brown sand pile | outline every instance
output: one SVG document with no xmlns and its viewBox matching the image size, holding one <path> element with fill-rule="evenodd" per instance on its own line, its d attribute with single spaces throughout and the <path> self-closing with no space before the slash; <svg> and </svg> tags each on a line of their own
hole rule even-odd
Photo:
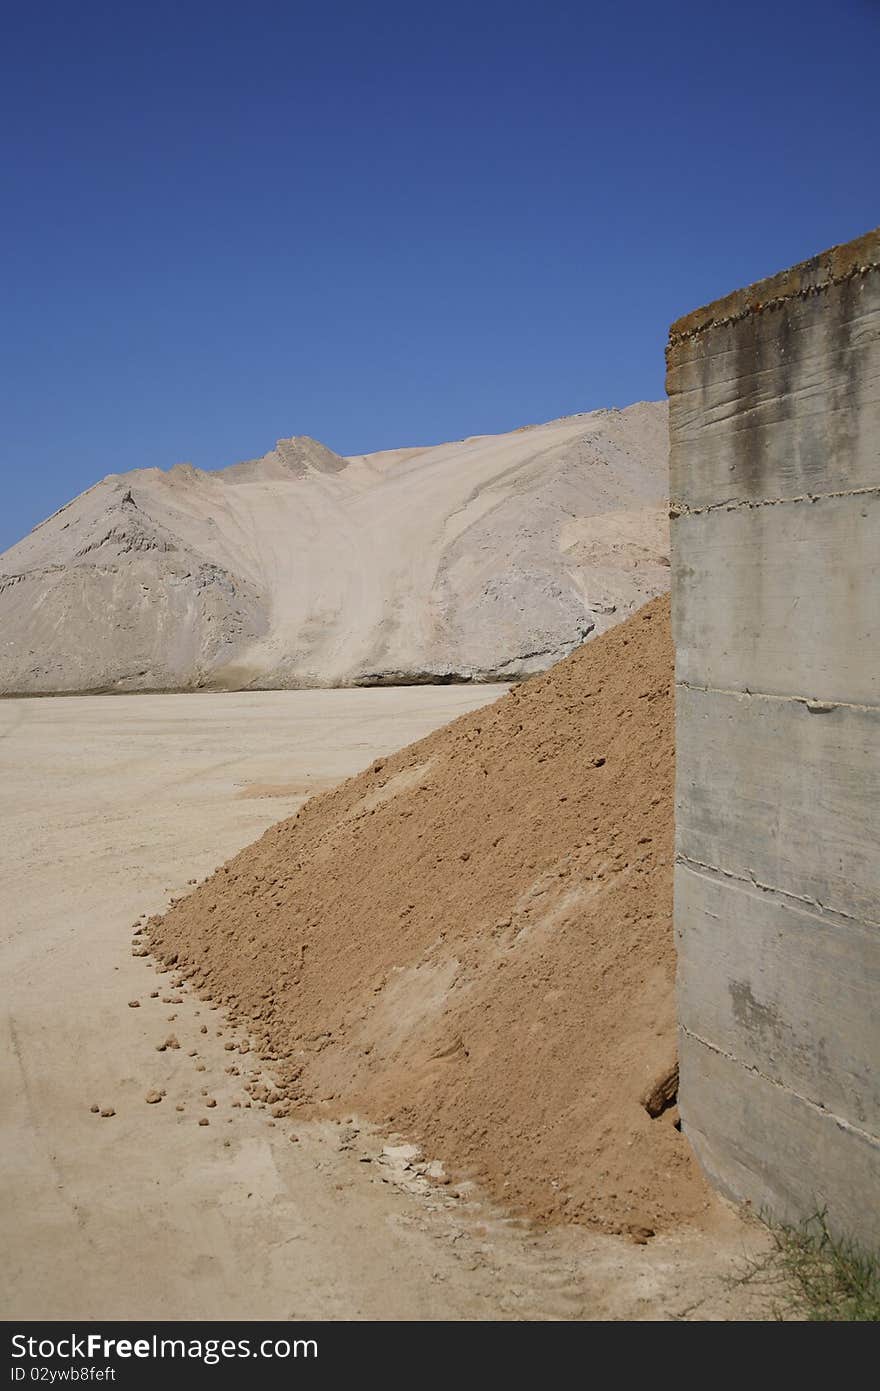
<svg viewBox="0 0 880 1391">
<path fill-rule="evenodd" d="M 669 601 L 661 599 L 491 706 L 464 717 L 312 801 L 294 819 L 278 824 L 150 927 L 154 950 L 247 1026 L 263 1054 L 275 1058 L 282 1087 L 297 1107 L 361 1112 L 420 1143 L 454 1170 L 474 1176 L 509 1205 L 538 1218 L 583 1221 L 610 1231 L 658 1230 L 705 1213 L 711 1200 L 670 1109 L 652 1120 L 640 1102 L 645 1089 L 674 1062 L 673 943 L 671 917 L 673 733 Z"/>
</svg>

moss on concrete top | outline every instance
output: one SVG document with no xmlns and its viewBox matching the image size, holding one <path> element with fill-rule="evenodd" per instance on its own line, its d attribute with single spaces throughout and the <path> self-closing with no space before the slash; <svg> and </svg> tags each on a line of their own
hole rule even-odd
<svg viewBox="0 0 880 1391">
<path fill-rule="evenodd" d="M 880 269 L 880 228 L 875 228 L 855 240 L 835 246 L 795 266 L 732 293 L 676 320 L 670 327 L 667 356 L 679 345 L 714 327 L 737 321 L 791 299 L 818 293 L 851 277 Z"/>
</svg>

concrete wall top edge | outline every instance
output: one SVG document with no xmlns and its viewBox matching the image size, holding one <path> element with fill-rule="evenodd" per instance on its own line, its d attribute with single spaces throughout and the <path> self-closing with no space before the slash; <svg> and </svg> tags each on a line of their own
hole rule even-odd
<svg viewBox="0 0 880 1391">
<path fill-rule="evenodd" d="M 682 316 L 670 326 L 667 359 L 679 344 L 698 336 L 709 329 L 760 312 L 769 306 L 819 290 L 852 276 L 880 269 L 880 226 L 847 243 L 837 245 L 795 266 L 763 279 Z"/>
</svg>

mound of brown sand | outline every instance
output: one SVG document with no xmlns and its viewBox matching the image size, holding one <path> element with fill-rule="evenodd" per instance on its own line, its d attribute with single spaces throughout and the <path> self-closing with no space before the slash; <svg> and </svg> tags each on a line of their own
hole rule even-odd
<svg viewBox="0 0 880 1391">
<path fill-rule="evenodd" d="M 674 1107 L 652 1120 L 640 1102 L 644 1092 L 674 1061 L 672 882 L 673 708 L 668 600 L 661 599 L 489 707 L 467 715 L 307 804 L 296 817 L 274 827 L 149 928 L 155 954 L 176 964 L 202 994 L 224 1003 L 276 1064 L 281 1085 L 296 1107 L 342 1113 L 355 1109 L 420 1144 L 454 1171 L 474 1177 L 511 1207 L 542 1220 L 565 1218 L 614 1231 L 660 1230 L 704 1214 L 712 1201 L 676 1123 Z"/>
</svg>

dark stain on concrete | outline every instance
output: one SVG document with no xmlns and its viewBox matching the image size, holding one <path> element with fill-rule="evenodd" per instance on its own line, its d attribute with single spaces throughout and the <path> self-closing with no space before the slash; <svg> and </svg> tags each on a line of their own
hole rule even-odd
<svg viewBox="0 0 880 1391">
<path fill-rule="evenodd" d="M 744 981 L 732 981 L 729 986 L 734 1016 L 739 1023 L 747 1030 L 765 1036 L 769 1034 L 778 1039 L 791 1033 L 790 1027 L 783 1020 L 775 1006 L 762 1003 L 756 999 L 748 982 Z"/>
</svg>

